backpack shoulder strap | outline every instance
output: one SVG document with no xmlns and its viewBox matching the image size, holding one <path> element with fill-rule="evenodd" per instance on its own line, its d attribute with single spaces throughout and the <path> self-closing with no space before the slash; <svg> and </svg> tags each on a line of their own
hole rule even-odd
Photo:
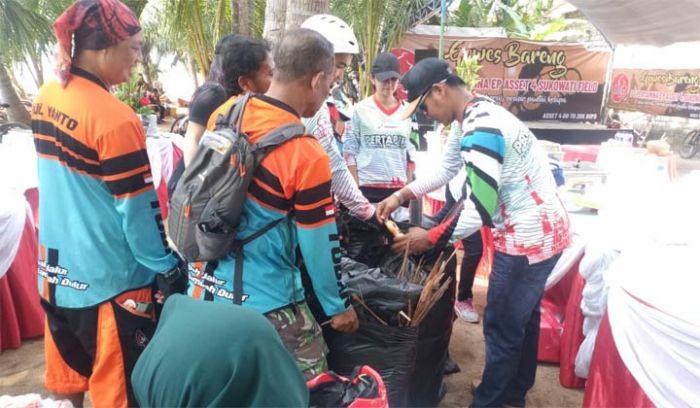
<svg viewBox="0 0 700 408">
<path fill-rule="evenodd" d="M 272 221 L 262 228 L 250 236 L 242 240 L 238 240 L 234 241 L 234 246 L 233 251 L 235 255 L 234 278 L 234 295 L 233 302 L 238 305 L 242 304 L 242 295 L 243 297 L 242 289 L 243 281 L 242 283 L 243 271 L 243 247 L 247 244 L 257 239 L 285 220 L 290 220 L 292 215 L 291 210 L 285 217 Z"/>
<path fill-rule="evenodd" d="M 225 115 L 219 115 L 216 122 L 216 128 L 225 127 L 231 127 L 235 122 L 235 129 L 239 129 L 242 121 L 243 113 L 245 107 L 250 97 L 250 93 L 247 93 L 240 96 L 229 109 Z"/>
<path fill-rule="evenodd" d="M 259 141 L 251 147 L 255 150 L 265 149 L 279 145 L 294 138 L 304 136 L 306 135 L 306 129 L 301 123 L 288 123 L 272 130 Z"/>
</svg>

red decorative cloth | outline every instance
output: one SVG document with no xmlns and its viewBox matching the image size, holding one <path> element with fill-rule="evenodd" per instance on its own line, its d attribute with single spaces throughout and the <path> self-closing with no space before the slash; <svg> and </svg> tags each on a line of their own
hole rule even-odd
<svg viewBox="0 0 700 408">
<path fill-rule="evenodd" d="M 27 217 L 18 250 L 14 260 L 7 273 L 0 281 L 0 351 L 19 347 L 22 340 L 43 335 L 44 323 L 44 315 L 40 302 L 37 286 L 37 259 L 38 253 L 37 232 L 29 217 Z"/>
<path fill-rule="evenodd" d="M 560 340 L 563 329 L 562 318 L 559 307 L 546 299 L 543 299 L 540 309 L 540 330 L 538 346 L 538 362 L 558 363 L 560 356 Z"/>
<path fill-rule="evenodd" d="M 561 149 L 564 153 L 563 161 L 567 162 L 570 161 L 578 161 L 576 160 L 591 162 L 596 162 L 599 150 L 600 150 L 600 145 L 562 145 Z"/>
<path fill-rule="evenodd" d="M 560 356 L 560 383 L 563 387 L 570 388 L 584 388 L 586 380 L 576 376 L 575 371 L 575 362 L 578 351 L 584 339 L 583 330 L 583 325 L 584 317 L 581 308 L 583 289 L 585 285 L 585 281 L 578 272 L 580 260 L 575 267 L 574 281 L 571 288 L 564 315 L 563 330 L 561 337 Z"/>
<path fill-rule="evenodd" d="M 627 368 L 621 358 L 614 341 L 608 316 L 607 311 L 601 322 L 597 337 L 589 372 L 583 403 L 583 408 L 616 407 L 654 408 L 654 406 Z"/>
<path fill-rule="evenodd" d="M 565 317 L 567 306 L 571 297 L 576 295 L 572 294 L 575 280 L 580 277 L 578 270 L 579 260 L 574 265 L 558 283 L 546 291 L 543 297 L 541 308 L 541 313 L 540 332 L 538 354 L 538 360 L 542 362 L 556 363 L 560 362 L 561 341 L 565 325 L 567 324 Z"/>
</svg>

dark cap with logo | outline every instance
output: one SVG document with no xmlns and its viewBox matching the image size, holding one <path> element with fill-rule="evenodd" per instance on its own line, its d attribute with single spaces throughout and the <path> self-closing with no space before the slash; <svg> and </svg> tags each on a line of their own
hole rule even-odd
<svg viewBox="0 0 700 408">
<path fill-rule="evenodd" d="M 380 81 L 385 81 L 389 79 L 400 77 L 400 64 L 398 59 L 391 53 L 380 53 L 375 59 L 373 63 L 371 72 L 374 77 Z"/>
<path fill-rule="evenodd" d="M 403 77 L 400 81 L 408 95 L 407 99 L 409 103 L 404 109 L 403 117 L 408 119 L 415 111 L 422 98 L 421 97 L 429 91 L 434 84 L 444 81 L 449 77 L 454 75 L 446 61 L 431 57 L 422 60 L 415 64 Z"/>
</svg>

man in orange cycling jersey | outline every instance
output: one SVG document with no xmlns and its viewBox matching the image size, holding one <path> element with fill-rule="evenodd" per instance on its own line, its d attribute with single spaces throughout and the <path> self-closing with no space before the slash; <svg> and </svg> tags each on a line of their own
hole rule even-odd
<svg viewBox="0 0 700 408">
<path fill-rule="evenodd" d="M 198 299 L 233 304 L 233 291 L 240 289 L 243 295 L 242 305 L 264 314 L 277 330 L 289 352 L 294 356 L 300 369 L 308 379 L 327 369 L 325 355 L 327 351 L 319 325 L 314 319 L 306 303 L 296 253 L 298 246 L 316 295 L 326 315 L 331 316 L 330 326 L 338 331 L 351 332 L 358 328 L 357 316 L 344 293 L 338 276 L 340 255 L 339 239 L 334 216 L 335 208 L 331 194 L 331 176 L 328 156 L 314 137 L 298 137 L 284 143 L 273 150 L 262 160 L 249 187 L 237 236 L 243 241 L 274 221 L 287 218 L 244 246 L 242 288 L 235 287 L 234 274 L 236 259 L 233 253 L 216 262 L 192 264 L 190 295 Z M 250 96 L 243 112 L 242 129 L 249 137 L 254 144 L 274 129 L 289 123 L 301 123 L 301 117 L 313 116 L 327 97 L 333 78 L 333 49 L 330 43 L 318 33 L 304 28 L 289 32 L 277 47 L 274 60 L 276 66 L 271 85 L 267 93 Z"/>
<path fill-rule="evenodd" d="M 128 7 L 116 0 L 81 0 L 74 3 L 56 20 L 54 27 L 60 48 L 58 72 L 59 81 L 47 82 L 41 89 L 32 109 L 32 126 L 38 160 L 41 225 L 39 233 L 39 289 L 46 314 L 45 347 L 47 389 L 71 400 L 75 406 L 82 406 L 85 392 L 89 390 L 94 407 L 124 407 L 136 405 L 129 378 L 136 361 L 155 330 L 153 287 L 157 280 L 165 290 L 185 291 L 187 282 L 184 267 L 167 247 L 157 198 L 152 183 L 143 127 L 133 110 L 110 93 L 110 87 L 126 81 L 141 58 L 142 33 L 137 19 Z"/>
</svg>

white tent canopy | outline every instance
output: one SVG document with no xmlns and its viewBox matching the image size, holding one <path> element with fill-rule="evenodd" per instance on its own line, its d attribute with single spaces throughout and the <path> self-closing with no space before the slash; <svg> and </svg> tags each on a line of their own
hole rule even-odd
<svg viewBox="0 0 700 408">
<path fill-rule="evenodd" d="M 659 69 L 700 69 L 700 41 L 696 42 L 689 42 L 677 43 L 662 47 L 657 47 L 645 45 L 621 45 L 616 47 L 615 51 L 613 67 L 618 68 Z"/>
<path fill-rule="evenodd" d="M 635 44 L 661 46 L 682 42 L 700 41 L 700 0 L 674 0 L 670 1 L 648 0 L 567 0 L 577 8 L 592 22 L 611 44 Z"/>
</svg>

